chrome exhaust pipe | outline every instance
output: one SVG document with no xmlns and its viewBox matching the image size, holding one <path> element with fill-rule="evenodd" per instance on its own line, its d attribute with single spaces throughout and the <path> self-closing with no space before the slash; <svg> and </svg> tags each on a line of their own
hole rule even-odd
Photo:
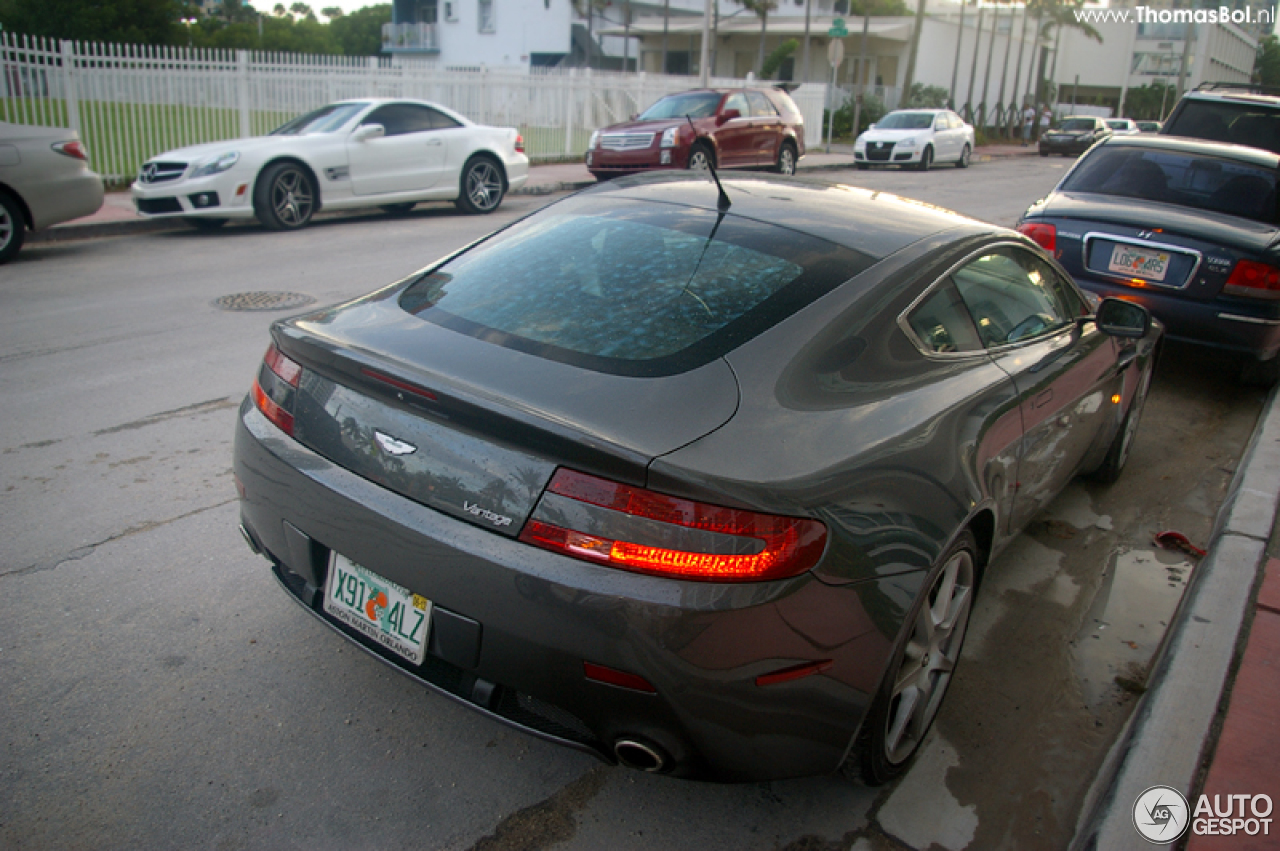
<svg viewBox="0 0 1280 851">
<path fill-rule="evenodd" d="M 666 766 L 667 760 L 661 751 L 654 746 L 632 739 L 623 738 L 616 741 L 614 747 L 614 753 L 619 762 L 626 767 L 651 773 L 660 773 Z"/>
<path fill-rule="evenodd" d="M 239 524 L 238 528 L 242 536 L 252 552 L 256 555 L 262 555 L 263 551 L 249 531 L 243 524 Z"/>
</svg>

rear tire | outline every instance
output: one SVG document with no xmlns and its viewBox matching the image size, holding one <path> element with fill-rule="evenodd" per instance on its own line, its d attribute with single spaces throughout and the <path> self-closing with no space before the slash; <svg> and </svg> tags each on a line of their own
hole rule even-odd
<svg viewBox="0 0 1280 851">
<path fill-rule="evenodd" d="M 15 198 L 4 192 L 0 192 L 0 263 L 5 263 L 17 255 L 25 240 L 25 220 L 21 207 Z"/>
<path fill-rule="evenodd" d="M 795 174 L 796 170 L 796 149 L 789 143 L 784 143 L 780 148 L 777 161 L 774 169 L 777 173 L 790 176 Z"/>
<path fill-rule="evenodd" d="M 506 182 L 500 166 L 493 158 L 483 155 L 477 155 L 468 160 L 463 169 L 460 185 L 460 193 L 455 204 L 463 211 L 470 214 L 486 214 L 494 212 L 500 205 L 505 195 Z"/>
<path fill-rule="evenodd" d="M 970 146 L 966 143 L 963 148 L 960 158 L 956 161 L 956 167 L 962 169 L 969 167 L 971 152 Z"/>
<path fill-rule="evenodd" d="M 859 772 L 866 784 L 877 787 L 905 771 L 925 738 L 938 711 L 957 664 L 970 617 L 979 575 L 978 549 L 973 535 L 966 529 L 940 559 L 904 625 L 905 639 L 893 656 L 877 696 L 863 723 L 849 760 L 841 769 L 846 773 Z"/>
</svg>

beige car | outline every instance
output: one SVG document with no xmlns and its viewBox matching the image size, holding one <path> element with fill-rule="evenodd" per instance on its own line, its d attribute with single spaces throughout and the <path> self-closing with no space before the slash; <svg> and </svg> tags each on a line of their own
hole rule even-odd
<svg viewBox="0 0 1280 851">
<path fill-rule="evenodd" d="M 0 122 L 0 264 L 15 257 L 23 244 L 26 229 L 36 230 L 95 213 L 103 203 L 104 189 L 101 177 L 89 169 L 85 150 L 75 130 Z"/>
</svg>

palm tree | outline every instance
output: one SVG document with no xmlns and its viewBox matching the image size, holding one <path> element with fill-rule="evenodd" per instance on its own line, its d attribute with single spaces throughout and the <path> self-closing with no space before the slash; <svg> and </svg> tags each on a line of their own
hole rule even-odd
<svg viewBox="0 0 1280 851">
<path fill-rule="evenodd" d="M 1047 49 L 1042 49 L 1037 88 L 1037 100 L 1043 102 L 1049 98 L 1047 83 L 1051 82 L 1056 84 L 1056 67 L 1062 30 L 1068 27 L 1078 29 L 1083 35 L 1103 44 L 1103 38 L 1099 31 L 1075 13 L 1085 6 L 1085 0 L 1028 0 L 1027 6 L 1028 10 L 1044 17 L 1044 23 L 1040 34 L 1043 41 L 1047 41 L 1052 34 L 1054 40 L 1052 65 L 1047 82 L 1045 75 L 1045 66 L 1047 62 Z"/>
<path fill-rule="evenodd" d="M 767 15 L 778 8 L 778 0 L 737 0 L 744 8 L 756 14 L 761 19 L 761 32 L 758 50 L 758 55 L 754 70 L 758 77 L 761 72 L 765 57 L 765 47 L 767 31 Z"/>
</svg>

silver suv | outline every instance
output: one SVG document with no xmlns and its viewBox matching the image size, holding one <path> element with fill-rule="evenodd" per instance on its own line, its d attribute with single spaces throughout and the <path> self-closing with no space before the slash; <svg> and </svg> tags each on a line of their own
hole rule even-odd
<svg viewBox="0 0 1280 851">
<path fill-rule="evenodd" d="M 1243 145 L 1280 153 L 1280 90 L 1242 84 L 1208 83 L 1186 93 L 1165 122 L 1160 134 L 1197 138 Z"/>
</svg>

